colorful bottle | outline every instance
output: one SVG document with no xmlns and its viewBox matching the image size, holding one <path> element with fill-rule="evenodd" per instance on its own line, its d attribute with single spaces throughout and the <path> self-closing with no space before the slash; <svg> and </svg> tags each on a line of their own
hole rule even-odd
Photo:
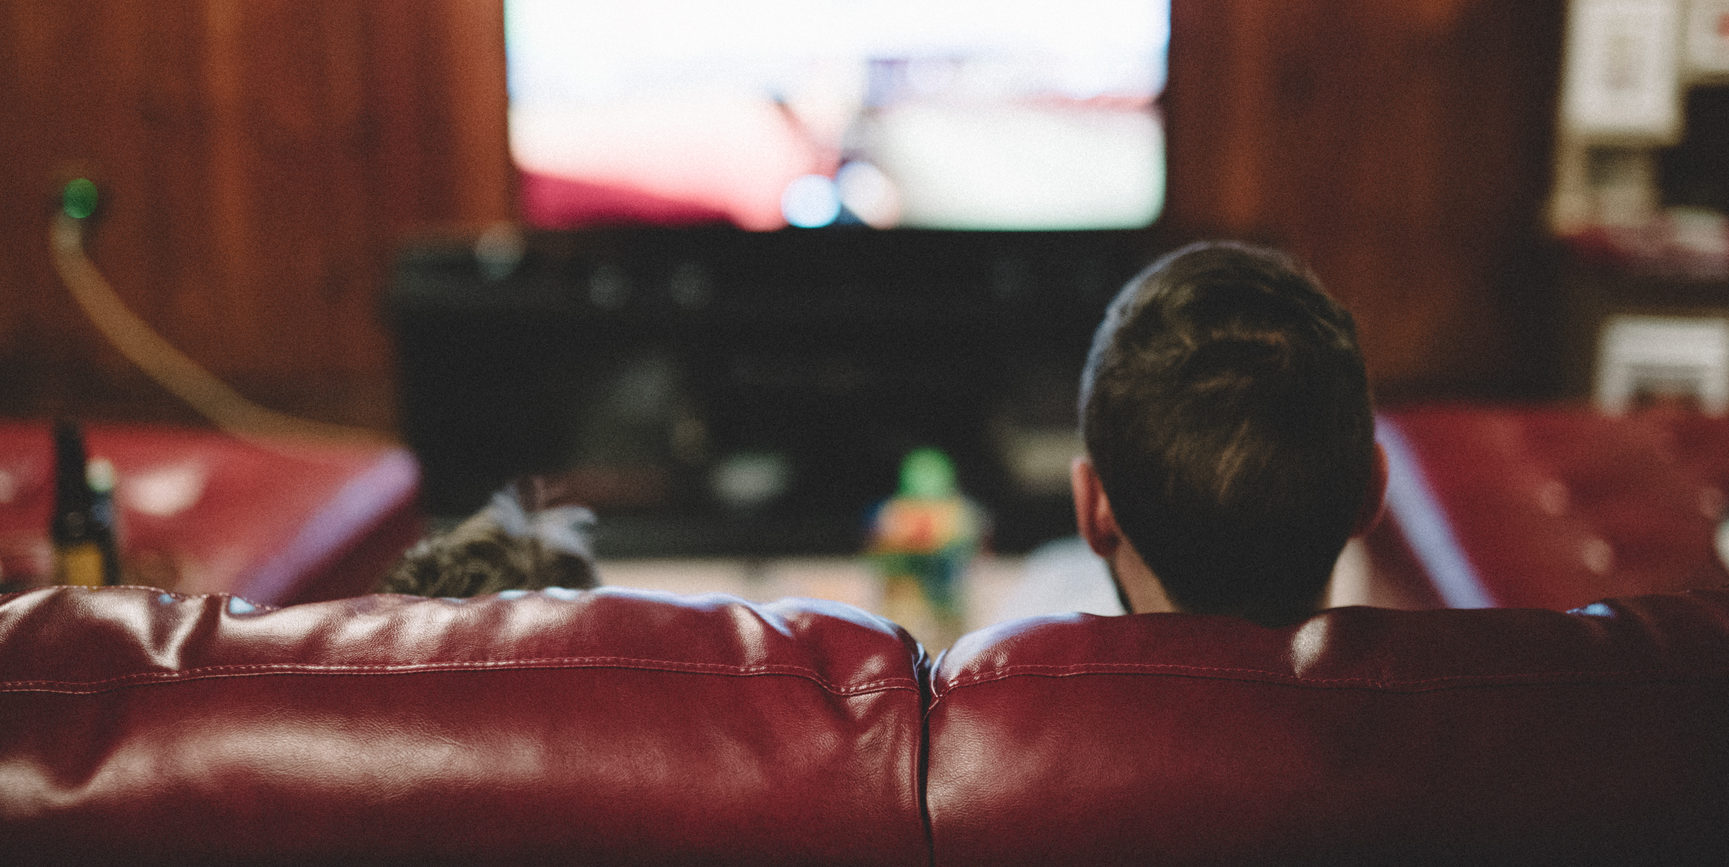
<svg viewBox="0 0 1729 867">
<path fill-rule="evenodd" d="M 964 629 L 963 575 L 980 548 L 984 528 L 980 509 L 959 491 L 951 458 L 937 449 L 921 447 L 904 458 L 898 492 L 882 504 L 872 518 L 870 553 L 884 581 L 884 612 L 933 648 L 945 647 Z"/>
</svg>

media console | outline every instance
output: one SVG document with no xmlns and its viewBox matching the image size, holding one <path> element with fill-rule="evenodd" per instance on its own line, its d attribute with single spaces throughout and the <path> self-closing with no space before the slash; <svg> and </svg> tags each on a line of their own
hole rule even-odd
<svg viewBox="0 0 1729 867">
<path fill-rule="evenodd" d="M 934 444 L 953 455 L 963 488 L 992 512 L 997 546 L 1021 549 L 1070 530 L 1067 491 L 1060 476 L 1072 447 L 1075 383 L 1091 332 L 1110 296 L 1158 251 L 1150 232 L 743 231 L 727 228 L 631 228 L 486 236 L 411 243 L 398 259 L 386 304 L 399 355 L 404 433 L 423 465 L 427 509 L 439 517 L 465 514 L 511 476 L 532 472 L 570 472 L 602 517 L 596 543 L 604 554 L 821 553 L 857 550 L 870 508 L 895 489 L 898 462 L 910 448 Z"/>
</svg>

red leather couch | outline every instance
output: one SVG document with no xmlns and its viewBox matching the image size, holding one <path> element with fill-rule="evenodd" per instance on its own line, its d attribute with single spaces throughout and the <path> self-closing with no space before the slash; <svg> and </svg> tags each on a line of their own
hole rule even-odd
<svg viewBox="0 0 1729 867">
<path fill-rule="evenodd" d="M 0 598 L 0 862 L 175 863 L 1114 863 L 1729 863 L 1729 589 L 1599 602 L 1579 611 L 1338 609 L 1277 631 L 1229 618 L 1184 615 L 1062 616 L 1019 621 L 964 636 L 935 666 L 898 626 L 840 604 L 792 600 L 770 605 L 612 589 L 513 593 L 464 601 L 374 595 L 265 610 L 227 596 L 177 596 L 141 588 L 48 588 Z"/>
<path fill-rule="evenodd" d="M 1391 607 L 1545 607 L 1561 611 L 1617 595 L 1650 594 L 1729 584 L 1729 574 L 1717 552 L 1717 525 L 1729 516 L 1729 421 L 1663 406 L 1627 415 L 1605 415 L 1587 406 L 1559 405 L 1425 405 L 1387 409 L 1378 418 L 1378 437 L 1388 458 L 1387 513 L 1365 542 L 1376 578 L 1376 604 Z"/>
<path fill-rule="evenodd" d="M 164 426 L 87 424 L 84 435 L 90 457 L 112 461 L 119 479 L 115 495 L 127 581 L 192 593 L 230 592 L 271 606 L 338 598 L 368 591 L 422 532 L 419 465 L 405 448 L 381 443 L 277 439 L 245 441 L 213 431 Z M 51 554 L 47 532 L 54 499 L 54 453 L 50 425 L 42 421 L 0 421 L 0 581 L 34 586 L 51 582 Z"/>
<path fill-rule="evenodd" d="M 1452 405 L 1403 406 L 1380 413 L 1377 433 L 1390 462 L 1385 518 L 1365 540 L 1376 580 L 1376 603 L 1392 607 L 1533 607 L 1566 610 L 1606 597 L 1664 592 L 1729 583 L 1716 543 L 1718 527 L 1729 514 L 1729 420 L 1662 406 L 1625 415 L 1607 415 L 1582 405 Z"/>
</svg>

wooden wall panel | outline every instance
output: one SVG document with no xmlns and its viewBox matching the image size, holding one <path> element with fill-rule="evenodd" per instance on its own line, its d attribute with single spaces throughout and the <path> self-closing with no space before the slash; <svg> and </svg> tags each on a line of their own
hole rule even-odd
<svg viewBox="0 0 1729 867">
<path fill-rule="evenodd" d="M 438 226 L 476 226 L 511 215 L 511 188 L 505 139 L 502 23 L 498 0 L 0 0 L 0 255 L 0 416 L 57 412 L 190 419 L 189 412 L 106 347 L 66 298 L 48 264 L 45 231 L 56 183 L 71 171 L 92 172 L 110 194 L 92 252 L 126 300 L 177 345 L 262 403 L 317 418 L 389 430 L 395 425 L 390 345 L 377 312 L 392 250 L 402 236 Z M 1536 257 L 1563 0 L 1173 0 L 1169 235 L 1228 235 L 1277 241 L 1302 254 L 1358 313 L 1373 372 L 1384 393 L 1507 392 L 1526 386 L 1542 360 L 1543 328 L 1556 303 Z"/>
<path fill-rule="evenodd" d="M 176 0 L 80 3 L 9 0 L 0 11 L 0 51 L 13 60 L 0 139 L 12 143 L 4 171 L 8 201 L 42 203 L 33 209 L 10 209 L 3 234 L 13 264 L 3 278 L 8 305 L 0 317 L 0 359 L 11 373 L 0 390 L 0 412 L 21 416 L 58 411 L 193 419 L 167 393 L 145 380 L 99 338 L 59 288 L 46 255 L 47 203 L 59 178 L 87 171 L 103 185 L 107 207 L 91 243 L 93 256 L 128 304 L 181 349 L 261 403 L 314 417 L 386 430 L 394 425 L 394 374 L 378 307 L 392 249 L 403 235 L 437 224 L 478 225 L 510 216 L 510 193 L 504 143 L 501 15 L 496 2 L 353 2 L 346 0 Z"/>
<path fill-rule="evenodd" d="M 1174 0 L 1172 78 L 1167 102 L 1171 141 L 1170 227 L 1178 236 L 1244 236 L 1281 244 L 1302 255 L 1357 315 L 1372 374 L 1385 394 L 1514 394 L 1534 388 L 1531 364 L 1547 363 L 1548 339 L 1531 328 L 1555 302 L 1541 283 L 1540 207 L 1547 176 L 1563 4 L 1560 0 L 1515 3 L 1481 0 Z"/>
</svg>

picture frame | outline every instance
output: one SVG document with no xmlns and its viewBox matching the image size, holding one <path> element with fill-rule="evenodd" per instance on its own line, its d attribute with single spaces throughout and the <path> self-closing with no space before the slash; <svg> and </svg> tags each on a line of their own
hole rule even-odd
<svg viewBox="0 0 1729 867">
<path fill-rule="evenodd" d="M 1588 141 L 1640 144 L 1665 144 L 1679 140 L 1682 124 L 1681 0 L 1574 0 L 1569 4 L 1562 87 L 1562 122 L 1567 133 Z"/>
<path fill-rule="evenodd" d="M 1729 0 L 1689 0 L 1686 26 L 1686 58 L 1689 69 L 1696 74 L 1707 76 L 1729 75 Z"/>
</svg>

